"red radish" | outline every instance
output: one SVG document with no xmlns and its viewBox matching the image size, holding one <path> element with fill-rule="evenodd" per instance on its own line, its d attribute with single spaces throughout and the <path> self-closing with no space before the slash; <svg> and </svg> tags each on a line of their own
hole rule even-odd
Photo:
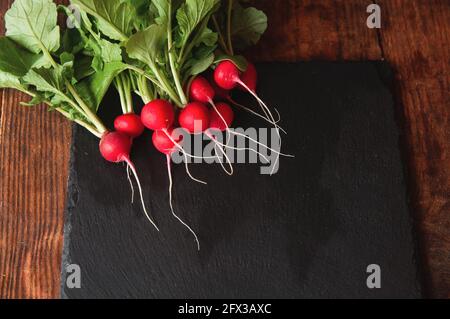
<svg viewBox="0 0 450 319">
<path fill-rule="evenodd" d="M 190 97 L 195 101 L 205 103 L 210 103 L 210 101 L 214 99 L 215 94 L 215 90 L 205 78 L 201 76 L 197 76 L 192 82 L 190 88 Z"/>
<path fill-rule="evenodd" d="M 144 107 L 141 113 L 141 119 L 144 126 L 151 130 L 161 130 L 170 128 L 173 125 L 175 117 L 174 108 L 172 104 L 165 100 L 158 99 L 150 102 Z"/>
<path fill-rule="evenodd" d="M 179 116 L 179 122 L 180 126 L 187 130 L 190 134 L 198 134 L 203 132 L 209 128 L 210 119 L 209 116 L 209 111 L 207 107 L 203 103 L 197 102 L 192 102 L 185 107 L 181 112 Z"/>
<path fill-rule="evenodd" d="M 105 134 L 102 138 L 100 142 L 100 151 L 105 160 L 113 163 L 128 162 L 132 145 L 132 139 L 127 135 L 123 133 L 117 132 L 110 132 Z"/>
<path fill-rule="evenodd" d="M 175 152 L 176 152 L 178 147 L 180 146 L 182 142 L 182 138 L 178 139 L 174 139 L 172 134 L 173 134 L 174 129 L 171 129 L 167 130 L 159 130 L 154 132 L 152 138 L 153 143 L 156 149 L 162 153 L 166 155 L 170 155 Z"/>
<path fill-rule="evenodd" d="M 141 120 L 140 116 L 133 113 L 121 115 L 115 119 L 114 124 L 116 131 L 123 133 L 133 138 L 139 137 L 144 132 L 145 128 Z"/>
<path fill-rule="evenodd" d="M 257 112 L 239 103 L 233 99 L 231 95 L 229 90 L 226 90 L 220 87 L 213 81 L 209 83 L 213 88 L 216 96 L 223 100 L 225 100 L 234 105 L 244 110 L 245 111 L 254 115 L 273 125 L 276 124 L 283 133 L 287 134 L 284 129 L 277 125 L 281 120 L 278 110 L 276 108 L 275 110 L 277 114 L 278 118 L 274 123 L 267 117 L 265 117 Z M 253 80 L 249 79 L 243 80 L 244 83 L 249 82 L 249 88 L 256 92 L 257 75 L 255 74 L 254 84 L 250 83 Z M 252 63 L 253 68 L 256 73 L 256 69 Z M 246 77 L 250 77 L 247 74 Z M 250 75 L 252 72 L 250 70 Z M 244 77 L 244 74 L 241 76 Z"/>
<path fill-rule="evenodd" d="M 192 82 L 190 88 L 190 95 L 194 100 L 198 102 L 209 103 L 214 109 L 210 112 L 208 117 L 215 116 L 215 118 L 219 117 L 218 113 L 213 110 L 217 110 L 216 106 L 213 100 L 215 96 L 215 90 L 211 84 L 202 76 L 197 76 Z M 224 127 L 223 131 L 227 129 L 223 123 L 223 122 L 220 118 L 219 121 L 214 120 L 214 125 L 212 126 L 209 120 L 209 127 L 205 127 L 202 131 L 205 131 L 205 133 L 213 142 L 217 144 L 216 138 L 206 130 L 209 128 Z M 225 152 L 222 147 L 219 147 L 220 152 L 224 155 L 229 164 L 231 169 L 230 172 L 225 168 L 217 153 L 217 145 L 215 145 L 216 156 L 219 160 L 220 164 L 224 170 L 228 175 L 233 175 L 233 168 L 229 158 Z"/>
<path fill-rule="evenodd" d="M 211 109 L 210 114 L 210 128 L 213 129 L 222 131 L 222 132 L 227 130 L 231 126 L 234 119 L 234 113 L 230 106 L 228 104 L 224 103 L 217 103 L 215 108 Z"/>
<path fill-rule="evenodd" d="M 240 72 L 233 62 L 227 60 L 218 64 L 215 70 L 214 74 L 214 78 L 217 85 L 223 89 L 227 90 L 231 90 L 235 88 L 240 80 Z"/>
<path fill-rule="evenodd" d="M 224 103 L 215 104 L 213 100 L 215 96 L 215 90 L 205 78 L 199 76 L 193 80 L 190 89 L 190 96 L 198 101 L 206 101 L 212 106 L 212 110 L 210 112 L 210 122 L 209 129 L 214 129 L 227 132 L 227 142 L 224 144 L 218 141 L 216 137 L 209 130 L 204 133 L 216 144 L 215 148 L 217 158 L 217 147 L 219 147 L 219 151 L 224 155 L 230 167 L 230 172 L 226 169 L 221 160 L 220 163 L 225 172 L 229 175 L 233 175 L 233 168 L 229 159 L 223 148 L 227 148 L 239 150 L 250 150 L 260 155 L 267 160 L 268 159 L 255 150 L 246 148 L 240 149 L 228 146 L 231 135 L 238 135 L 229 129 L 234 119 L 234 114 L 231 108 L 228 104 Z M 182 122 L 180 118 L 180 125 Z"/>
<path fill-rule="evenodd" d="M 242 81 L 251 91 L 256 92 L 257 84 L 257 73 L 256 68 L 253 64 L 249 62 L 246 71 L 241 74 L 240 78 Z M 239 89 L 244 90 L 240 85 Z"/>
<path fill-rule="evenodd" d="M 147 218 L 158 231 L 160 231 L 149 215 L 146 209 L 144 202 L 142 189 L 137 173 L 136 169 L 133 163 L 130 159 L 130 153 L 133 142 L 131 137 L 123 133 L 119 132 L 107 132 L 102 138 L 99 145 L 101 155 L 108 161 L 114 163 L 118 163 L 125 162 L 133 173 L 137 183 L 140 192 L 141 202 L 144 212 Z"/>
<path fill-rule="evenodd" d="M 217 85 L 223 89 L 229 90 L 233 89 L 239 85 L 243 89 L 251 94 L 258 102 L 263 111 L 266 116 L 267 120 L 272 123 L 276 126 L 274 118 L 268 107 L 266 105 L 259 97 L 256 93 L 257 75 L 256 69 L 253 64 L 249 63 L 246 72 L 240 76 L 240 72 L 237 66 L 231 61 L 227 60 L 218 64 L 215 70 L 214 74 L 214 78 Z"/>
</svg>

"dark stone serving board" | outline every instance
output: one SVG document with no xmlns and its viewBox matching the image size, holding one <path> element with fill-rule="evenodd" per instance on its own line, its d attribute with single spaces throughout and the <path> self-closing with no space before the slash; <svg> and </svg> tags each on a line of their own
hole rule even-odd
<svg viewBox="0 0 450 319">
<path fill-rule="evenodd" d="M 235 177 L 227 177 L 217 165 L 199 164 L 191 166 L 194 175 L 208 181 L 209 185 L 205 186 L 192 182 L 185 174 L 184 165 L 174 165 L 174 204 L 176 212 L 198 232 L 202 247 L 199 253 L 191 236 L 170 214 L 168 198 L 168 181 L 165 158 L 153 149 L 149 132 L 135 142 L 133 157 L 142 179 L 146 201 L 161 229 L 158 234 L 143 216 L 139 203 L 130 204 L 130 190 L 124 166 L 105 163 L 98 153 L 98 141 L 82 129 L 74 129 L 61 285 L 63 298 L 366 298 L 400 297 L 413 298 L 422 296 L 418 271 L 415 239 L 399 145 L 400 135 L 395 119 L 395 109 L 388 83 L 393 79 L 385 63 L 274 63 L 257 65 L 260 77 L 259 92 L 267 104 L 278 108 L 283 118 L 282 125 L 290 133 L 283 138 L 284 152 L 297 155 L 295 159 L 282 158 L 279 173 L 273 176 L 260 175 L 260 164 L 236 165 Z M 81 270 L 81 289 L 69 289 L 66 285 L 66 267 L 70 264 L 79 265 Z M 371 263 L 381 266 L 381 289 L 369 289 L 365 281 L 369 275 L 366 270 Z M 265 123 L 251 115 L 237 111 L 237 127 L 264 127 Z M 102 106 L 103 112 L 107 109 L 119 113 L 118 97 L 111 92 Z M 256 105 L 252 99 L 244 97 L 245 104 Z"/>
</svg>

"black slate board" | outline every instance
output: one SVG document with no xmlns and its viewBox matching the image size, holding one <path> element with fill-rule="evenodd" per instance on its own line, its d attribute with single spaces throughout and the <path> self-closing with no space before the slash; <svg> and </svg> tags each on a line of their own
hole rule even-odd
<svg viewBox="0 0 450 319">
<path fill-rule="evenodd" d="M 282 159 L 279 173 L 272 177 L 259 174 L 259 165 L 237 165 L 234 178 L 222 173 L 219 166 L 202 164 L 193 166 L 194 175 L 210 182 L 209 187 L 194 183 L 186 177 L 183 164 L 174 167 L 174 193 L 175 209 L 199 234 L 202 250 L 198 253 L 190 234 L 171 217 L 168 204 L 168 183 L 164 158 L 151 147 L 150 132 L 136 142 L 133 157 L 142 177 L 146 199 L 162 231 L 158 234 L 145 219 L 138 204 L 130 206 L 130 191 L 123 166 L 105 163 L 98 154 L 98 141 L 81 129 L 74 129 L 63 259 L 62 298 L 346 298 L 421 297 L 412 223 L 407 203 L 407 192 L 399 147 L 399 132 L 395 120 L 393 98 L 384 81 L 392 79 L 388 68 L 384 63 L 273 63 L 259 65 L 260 80 L 259 93 L 269 105 L 276 105 L 283 117 L 283 126 L 290 134 L 284 138 L 284 151 L 297 155 L 295 159 Z M 65 286 L 66 275 L 64 269 L 69 264 L 79 264 L 82 275 L 82 289 L 70 289 Z M 368 289 L 366 285 L 366 266 L 380 264 L 382 289 Z M 242 112 L 237 112 L 238 125 L 244 127 L 264 127 L 263 122 Z M 110 93 L 102 108 L 114 107 L 119 111 L 116 94 Z"/>
</svg>

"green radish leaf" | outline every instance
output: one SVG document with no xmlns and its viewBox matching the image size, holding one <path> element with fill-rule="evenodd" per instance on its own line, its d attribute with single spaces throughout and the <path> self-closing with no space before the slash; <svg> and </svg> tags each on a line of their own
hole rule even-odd
<svg viewBox="0 0 450 319">
<path fill-rule="evenodd" d="M 210 47 L 216 46 L 218 39 L 218 34 L 214 32 L 210 29 L 209 28 L 205 28 L 197 41 L 199 42 L 197 43 L 202 43 Z"/>
<path fill-rule="evenodd" d="M 151 5 L 152 5 L 151 1 L 147 0 L 123 0 L 135 8 L 136 14 L 136 19 L 134 19 L 134 26 L 136 30 L 142 30 L 146 28 L 152 23 L 154 22 L 154 18 L 153 13 L 151 10 Z"/>
<path fill-rule="evenodd" d="M 88 119 L 78 112 L 65 102 L 61 102 L 56 100 L 52 101 L 51 100 L 52 106 L 49 107 L 49 111 L 52 111 L 56 108 L 60 109 L 65 112 L 64 113 L 64 114 L 69 120 L 74 121 L 78 120 L 85 123 L 90 123 Z M 52 104 L 54 103 L 56 103 L 56 104 Z"/>
<path fill-rule="evenodd" d="M 178 30 L 179 34 L 175 37 L 179 40 L 178 46 L 183 47 L 188 41 L 191 35 L 197 27 L 201 25 L 204 19 L 208 17 L 218 8 L 220 4 L 220 0 L 186 0 L 186 3 L 181 6 L 177 11 L 176 16 L 178 23 Z"/>
<path fill-rule="evenodd" d="M 63 52 L 60 56 L 60 61 L 62 65 L 71 64 L 73 65 L 74 61 L 74 57 L 75 58 L 73 54 L 68 52 Z"/>
<path fill-rule="evenodd" d="M 170 1 L 171 1 L 172 5 L 172 14 L 179 8 L 182 2 L 181 0 L 157 0 L 153 0 L 152 3 L 152 8 L 156 23 L 162 25 L 166 25 L 168 21 L 169 7 L 169 5 Z"/>
<path fill-rule="evenodd" d="M 28 71 L 38 63 L 41 58 L 40 55 L 31 53 L 18 46 L 18 45 L 8 38 L 6 37 L 0 37 L 0 71 L 8 73 L 20 77 L 24 76 Z"/>
<path fill-rule="evenodd" d="M 63 52 L 67 52 L 75 55 L 82 51 L 83 47 L 84 49 L 84 44 L 81 36 L 80 29 L 76 28 L 70 29 L 69 28 L 65 30 L 64 31 L 61 42 L 61 49 Z"/>
<path fill-rule="evenodd" d="M 137 16 L 135 8 L 129 3 L 122 0 L 72 0 L 73 4 L 78 5 L 81 10 L 94 17 L 97 19 L 97 24 L 98 30 L 111 39 L 119 41 L 126 41 L 131 34 L 133 29 L 133 23 Z"/>
<path fill-rule="evenodd" d="M 232 56 L 224 55 L 220 55 L 215 59 L 214 64 L 215 64 L 219 63 L 223 61 L 228 61 L 226 60 L 233 62 L 240 71 L 245 72 L 246 68 L 247 70 L 248 62 L 245 57 L 238 55 Z"/>
<path fill-rule="evenodd" d="M 148 65 L 152 65 L 157 63 L 159 57 L 164 55 L 164 51 L 166 47 L 165 43 L 166 39 L 166 31 L 164 27 L 157 25 L 151 25 L 150 27 L 142 31 L 135 33 L 129 40 L 126 44 L 126 50 L 129 56 L 134 59 L 141 61 Z"/>
<path fill-rule="evenodd" d="M 118 62 L 122 61 L 122 50 L 120 46 L 120 45 L 108 41 L 104 39 L 101 39 L 99 43 L 101 47 L 101 56 L 103 61 L 107 63 L 112 62 Z"/>
<path fill-rule="evenodd" d="M 57 6 L 50 0 L 15 0 L 12 6 L 5 15 L 6 35 L 33 53 L 39 53 L 43 51 L 55 52 L 59 49 L 60 43 L 60 30 L 57 24 Z"/>
<path fill-rule="evenodd" d="M 255 44 L 259 41 L 261 37 L 265 32 L 268 26 L 268 20 L 266 14 L 262 11 L 255 8 L 254 7 L 244 8 L 240 5 L 237 2 L 233 9 L 232 22 L 232 36 L 236 46 L 240 49 L 243 49 L 247 47 Z"/>
<path fill-rule="evenodd" d="M 185 65 L 190 67 L 187 73 L 188 76 L 191 76 L 200 74 L 207 70 L 214 62 L 214 57 L 215 59 L 214 53 L 212 53 L 208 55 L 209 56 L 198 58 L 200 59 L 192 59 Z"/>
<path fill-rule="evenodd" d="M 213 64 L 215 60 L 215 56 L 214 52 L 217 46 L 209 46 L 201 45 L 193 50 L 191 55 L 183 67 L 183 80 L 193 75 L 197 75 L 205 71 Z"/>
<path fill-rule="evenodd" d="M 102 71 L 96 72 L 92 75 L 79 82 L 76 86 L 77 91 L 90 108 L 96 112 L 100 104 L 112 83 L 113 79 L 127 67 L 122 62 L 112 62 L 110 63 L 105 63 Z"/>
<path fill-rule="evenodd" d="M 19 77 L 15 75 L 1 71 L 0 72 L 0 88 L 8 88 L 20 90 L 25 90 L 25 86 L 21 84 L 20 77 Z"/>
<path fill-rule="evenodd" d="M 169 11 L 169 1 L 171 0 L 153 0 L 152 3 L 152 10 L 154 11 L 155 21 L 158 25 L 163 25 L 167 24 Z"/>
<path fill-rule="evenodd" d="M 38 69 L 32 69 L 23 77 L 23 81 L 27 84 L 31 85 L 35 87 L 37 91 L 42 92 L 49 92 L 57 95 L 61 95 L 64 89 L 64 84 L 63 77 L 61 69 L 52 69 L 40 68 Z"/>
<path fill-rule="evenodd" d="M 95 71 L 92 67 L 92 62 L 93 58 L 90 56 L 86 56 L 82 55 L 84 56 L 77 56 L 74 62 L 74 77 L 75 77 L 77 81 L 83 80 L 85 78 L 90 76 L 95 73 Z"/>
</svg>

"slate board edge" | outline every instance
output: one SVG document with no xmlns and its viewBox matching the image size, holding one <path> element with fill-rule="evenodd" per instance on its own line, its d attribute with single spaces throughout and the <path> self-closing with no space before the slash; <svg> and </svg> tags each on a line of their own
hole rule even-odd
<svg viewBox="0 0 450 319">
<path fill-rule="evenodd" d="M 72 212 L 76 205 L 77 200 L 76 197 L 77 191 L 75 187 L 77 180 L 77 176 L 75 168 L 74 170 L 76 148 L 73 139 L 76 135 L 78 129 L 78 125 L 72 125 L 72 139 L 70 152 L 69 173 L 67 188 L 66 207 L 64 215 L 63 242 L 62 254 L 61 267 L 61 284 L 60 288 L 61 290 L 60 295 L 61 299 L 69 299 L 65 291 L 66 286 L 67 274 L 66 267 L 71 264 L 69 247 L 70 248 L 71 220 L 72 216 Z"/>
<path fill-rule="evenodd" d="M 405 181 L 407 204 L 409 212 L 409 221 L 411 225 L 412 235 L 414 250 L 414 259 L 416 264 L 417 274 L 417 282 L 418 282 L 422 297 L 427 297 L 429 294 L 429 289 L 426 284 L 426 266 L 424 249 L 422 239 L 420 235 L 420 229 L 418 221 L 418 213 L 414 205 L 413 190 L 414 181 L 409 169 L 407 140 L 404 133 L 406 129 L 405 125 L 406 121 L 402 112 L 403 108 L 403 104 L 397 93 L 399 90 L 398 86 L 395 81 L 395 76 L 391 65 L 386 61 L 372 61 L 373 64 L 379 75 L 380 79 L 388 91 L 392 98 L 394 107 L 394 118 L 398 127 L 399 136 L 398 139 L 399 148 L 403 170 L 403 177 Z"/>
</svg>

